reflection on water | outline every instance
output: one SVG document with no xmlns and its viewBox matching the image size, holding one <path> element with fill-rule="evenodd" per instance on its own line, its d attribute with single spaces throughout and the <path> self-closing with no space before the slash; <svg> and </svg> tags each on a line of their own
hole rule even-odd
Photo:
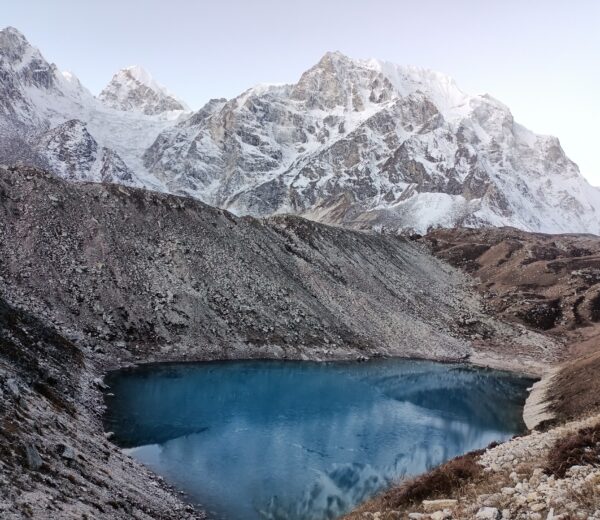
<svg viewBox="0 0 600 520">
<path fill-rule="evenodd" d="M 337 517 L 402 476 L 416 474 L 457 455 L 509 437 L 523 429 L 521 410 L 530 381 L 505 373 L 423 361 L 383 360 L 365 363 L 318 363 L 259 361 L 148 366 L 114 373 L 107 380 L 115 397 L 107 398 L 106 428 L 115 432 L 116 442 L 190 496 L 215 517 L 233 520 L 270 519 L 325 519 Z"/>
</svg>

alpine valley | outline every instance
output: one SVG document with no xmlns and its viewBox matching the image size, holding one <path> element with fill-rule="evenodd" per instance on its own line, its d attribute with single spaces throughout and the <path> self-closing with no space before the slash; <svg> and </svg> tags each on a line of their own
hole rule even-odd
<svg viewBox="0 0 600 520">
<path fill-rule="evenodd" d="M 113 182 L 178 195 L 189 196 L 240 215 L 260 217 L 289 213 L 330 224 L 352 228 L 423 233 L 436 227 L 512 226 L 526 231 L 600 233 L 600 190 L 589 185 L 554 137 L 537 135 L 515 122 L 509 108 L 490 96 L 464 94 L 452 79 L 438 72 L 377 61 L 352 59 L 337 52 L 325 54 L 315 66 L 303 73 L 295 85 L 256 85 L 232 100 L 214 99 L 195 112 L 137 65 L 118 72 L 96 98 L 72 75 L 51 64 L 13 27 L 0 31 L 0 164 L 38 167 L 71 181 Z"/>
<path fill-rule="evenodd" d="M 214 99 L 196 112 L 137 65 L 118 71 L 97 97 L 42 56 L 16 28 L 0 30 L 0 520 L 193 520 L 324 520 L 544 520 L 600 519 L 600 191 L 588 183 L 554 137 L 537 135 L 515 122 L 508 107 L 487 95 L 467 95 L 447 76 L 433 71 L 327 53 L 293 85 L 257 85 L 233 99 Z"/>
</svg>

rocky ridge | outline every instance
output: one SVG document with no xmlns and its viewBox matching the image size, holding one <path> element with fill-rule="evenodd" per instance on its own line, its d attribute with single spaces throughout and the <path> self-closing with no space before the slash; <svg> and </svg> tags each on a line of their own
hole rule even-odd
<svg viewBox="0 0 600 520">
<path fill-rule="evenodd" d="M 0 170 L 0 188 L 2 196 L 0 234 L 0 276 L 11 290 L 47 309 L 48 314 L 93 338 L 125 343 L 142 360 L 152 348 L 160 348 L 167 357 L 177 351 L 191 359 L 257 357 L 342 357 L 379 354 L 423 357 L 424 352 L 437 359 L 482 359 L 508 340 L 532 373 L 539 371 L 539 360 L 555 358 L 559 345 L 541 335 L 490 318 L 467 287 L 464 276 L 433 258 L 417 244 L 400 237 L 347 231 L 288 216 L 260 220 L 241 218 L 205 205 L 199 201 L 114 185 L 68 183 L 35 170 Z"/>
</svg>

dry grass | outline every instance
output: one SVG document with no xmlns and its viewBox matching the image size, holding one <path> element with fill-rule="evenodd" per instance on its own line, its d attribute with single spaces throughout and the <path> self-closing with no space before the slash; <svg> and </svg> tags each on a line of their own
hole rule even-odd
<svg viewBox="0 0 600 520">
<path fill-rule="evenodd" d="M 415 510 L 420 507 L 423 500 L 430 500 L 442 498 L 455 498 L 466 493 L 468 487 L 484 485 L 483 467 L 478 464 L 479 457 L 486 450 L 479 450 L 462 455 L 443 464 L 418 477 L 406 481 L 392 488 L 364 504 L 352 513 L 343 518 L 347 520 L 352 520 L 363 518 L 362 513 L 378 511 L 382 512 L 382 519 L 386 519 L 389 513 L 406 510 Z M 389 518 L 398 518 L 393 515 Z"/>
<path fill-rule="evenodd" d="M 580 465 L 600 465 L 600 422 L 595 425 L 581 429 L 557 441 L 553 449 L 550 451 L 547 465 L 545 469 L 546 473 L 554 475 L 558 478 L 564 478 L 567 470 L 573 466 Z"/>
<path fill-rule="evenodd" d="M 411 480 L 396 488 L 391 489 L 382 496 L 382 503 L 389 508 L 399 509 L 434 497 L 449 497 L 460 488 L 464 487 L 466 483 L 475 479 L 482 473 L 482 466 L 476 463 L 483 451 L 476 451 L 453 459 L 423 475 Z"/>
<path fill-rule="evenodd" d="M 549 409 L 555 416 L 554 424 L 560 423 L 579 418 L 600 411 L 600 350 L 583 356 L 562 366 L 559 373 L 553 378 L 551 386 L 547 394 Z"/>
</svg>

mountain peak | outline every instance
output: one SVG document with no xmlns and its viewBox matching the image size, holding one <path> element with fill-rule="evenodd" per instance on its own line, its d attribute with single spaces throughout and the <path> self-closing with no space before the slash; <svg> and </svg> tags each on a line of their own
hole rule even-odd
<svg viewBox="0 0 600 520">
<path fill-rule="evenodd" d="M 139 65 L 132 65 L 120 70 L 117 75 L 127 76 L 151 88 L 156 91 L 161 91 L 166 92 L 166 88 L 155 81 L 151 74 L 145 69 Z"/>
<path fill-rule="evenodd" d="M 317 64 L 302 74 L 297 84 L 293 86 L 291 94 L 292 99 L 303 101 L 311 108 L 317 108 L 323 110 L 331 110 L 341 107 L 348 111 L 362 112 L 371 102 L 378 103 L 390 99 L 392 87 L 378 71 L 368 67 L 359 60 L 355 60 L 337 51 L 329 52 L 324 54 Z"/>
<path fill-rule="evenodd" d="M 29 54 L 30 58 L 34 55 L 39 58 L 42 58 L 37 49 L 33 48 L 24 35 L 14 27 L 8 26 L 1 30 L 0 31 L 0 56 L 7 58 L 11 63 L 23 61 Z"/>
<path fill-rule="evenodd" d="M 21 84 L 45 90 L 56 87 L 57 81 L 57 70 L 56 66 L 47 62 L 38 49 L 31 45 L 24 35 L 14 27 L 6 27 L 0 31 L 0 70 L 3 80 L 14 86 L 13 80 L 17 79 Z M 22 97 L 17 90 L 13 89 L 12 94 L 18 97 Z M 10 104 L 14 107 L 15 97 Z"/>
<path fill-rule="evenodd" d="M 0 34 L 11 35 L 22 40 L 26 40 L 25 36 L 17 29 L 11 26 L 8 26 L 0 30 Z"/>
<path fill-rule="evenodd" d="M 336 50 L 337 51 L 327 51 L 322 57 L 320 61 L 320 62 L 327 61 L 337 61 L 341 60 L 348 61 L 353 61 L 352 59 L 341 52 Z"/>
<path fill-rule="evenodd" d="M 148 115 L 153 115 L 170 111 L 189 110 L 188 106 L 157 81 L 142 67 L 138 65 L 133 65 L 118 71 L 99 95 L 98 98 L 106 105 L 117 110 L 141 112 Z"/>
<path fill-rule="evenodd" d="M 349 68 L 361 67 L 363 64 L 358 60 L 356 60 L 346 55 L 339 51 L 327 51 L 311 70 L 324 70 L 333 73 L 338 73 Z"/>
</svg>

